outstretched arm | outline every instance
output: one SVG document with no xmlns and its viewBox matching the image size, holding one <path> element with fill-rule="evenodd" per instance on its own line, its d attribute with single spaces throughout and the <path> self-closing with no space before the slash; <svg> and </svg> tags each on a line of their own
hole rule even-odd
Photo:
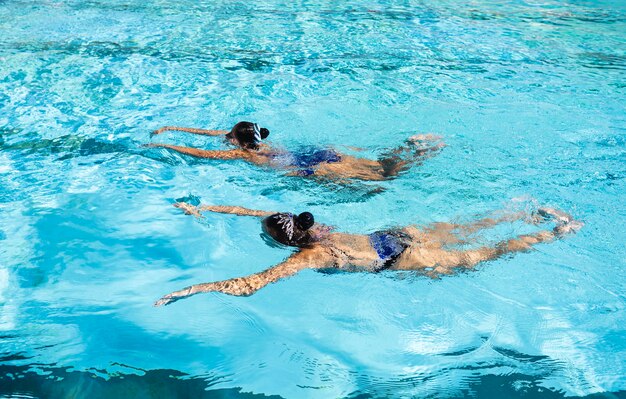
<svg viewBox="0 0 626 399">
<path fill-rule="evenodd" d="M 254 210 L 238 206 L 207 205 L 203 205 L 197 207 L 185 202 L 178 202 L 173 204 L 174 207 L 181 209 L 187 214 L 193 214 L 194 216 L 201 217 L 200 211 L 210 211 L 218 213 L 222 213 L 233 214 L 241 216 L 250 216 L 265 217 L 277 213 L 268 211 Z"/>
<path fill-rule="evenodd" d="M 227 280 L 215 282 L 192 285 L 181 290 L 173 292 L 164 296 L 155 303 L 155 307 L 169 304 L 176 301 L 199 293 L 216 292 L 237 296 L 249 296 L 269 284 L 291 276 L 304 269 L 311 268 L 322 268 L 330 264 L 330 260 L 325 252 L 315 249 L 304 249 L 289 257 L 286 261 L 262 272 L 243 277 L 235 278 Z"/>
<path fill-rule="evenodd" d="M 245 157 L 245 152 L 240 149 L 236 149 L 224 151 L 218 150 L 201 150 L 196 148 L 179 146 L 166 144 L 147 144 L 146 147 L 159 148 L 167 148 L 183 154 L 193 156 L 199 158 L 220 159 L 225 160 L 240 159 Z"/>
<path fill-rule="evenodd" d="M 208 135 L 213 136 L 224 135 L 230 132 L 223 130 L 209 130 L 205 129 L 191 128 L 175 126 L 165 126 L 152 132 L 152 135 L 157 135 L 162 133 L 166 131 L 179 131 L 184 132 L 201 135 Z"/>
<path fill-rule="evenodd" d="M 199 211 L 204 211 L 206 210 L 218 213 L 222 213 L 233 214 L 241 216 L 251 216 L 264 217 L 272 215 L 278 212 L 276 212 L 257 210 L 249 209 L 244 207 L 236 206 L 210 205 L 199 206 Z"/>
</svg>

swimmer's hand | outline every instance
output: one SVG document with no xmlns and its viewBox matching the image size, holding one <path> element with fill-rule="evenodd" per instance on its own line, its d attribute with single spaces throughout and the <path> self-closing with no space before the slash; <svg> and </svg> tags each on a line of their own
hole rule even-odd
<svg viewBox="0 0 626 399">
<path fill-rule="evenodd" d="M 182 290 L 176 291 L 169 294 L 165 295 L 154 303 L 154 307 L 168 305 L 174 302 L 192 295 L 196 292 L 192 292 L 194 286 L 190 286 Z"/>
<path fill-rule="evenodd" d="M 271 281 L 261 281 L 258 276 L 264 275 L 262 273 L 250 276 L 215 282 L 198 284 L 190 286 L 178 291 L 173 292 L 164 296 L 154 303 L 154 306 L 163 306 L 199 293 L 218 292 L 235 296 L 249 296 Z"/>
<path fill-rule="evenodd" d="M 174 296 L 173 294 L 164 295 L 161 299 L 157 300 L 154 304 L 155 307 L 168 305 L 180 299 L 184 298 L 184 296 Z"/>
<path fill-rule="evenodd" d="M 151 136 L 157 135 L 163 133 L 165 131 L 171 130 L 170 129 L 170 127 L 166 126 L 163 127 L 158 129 L 151 132 Z"/>
<path fill-rule="evenodd" d="M 330 266 L 335 261 L 331 258 L 320 258 L 320 256 L 326 253 L 322 248 L 308 249 L 295 253 L 282 263 L 258 273 L 243 277 L 239 277 L 221 281 L 193 285 L 166 295 L 154 303 L 154 306 L 160 306 L 167 305 L 176 301 L 199 293 L 218 292 L 225 294 L 236 296 L 250 296 L 262 288 L 269 284 L 293 275 L 304 269 L 311 268 L 324 268 Z"/>
<path fill-rule="evenodd" d="M 202 290 L 198 288 L 203 287 L 210 286 L 211 282 L 207 284 L 201 284 L 190 286 L 178 291 L 173 292 L 164 296 L 154 303 L 154 306 L 162 306 L 167 305 L 184 298 L 191 296 L 200 292 L 209 292 L 209 290 Z"/>
<path fill-rule="evenodd" d="M 206 284 L 200 284 L 192 286 L 187 287 L 181 290 L 173 292 L 164 296 L 155 302 L 154 305 L 155 307 L 168 305 L 181 299 L 183 299 L 198 293 L 205 292 L 220 291 L 215 287 L 209 287 L 215 283 L 208 283 Z M 228 291 L 223 293 L 229 293 Z M 198 287 L 202 287 L 201 289 Z"/>
<path fill-rule="evenodd" d="M 180 209 L 184 211 L 185 214 L 189 215 L 193 215 L 199 218 L 203 217 L 200 213 L 198 208 L 188 203 L 184 202 L 178 202 L 173 204 L 173 206 Z"/>
</svg>

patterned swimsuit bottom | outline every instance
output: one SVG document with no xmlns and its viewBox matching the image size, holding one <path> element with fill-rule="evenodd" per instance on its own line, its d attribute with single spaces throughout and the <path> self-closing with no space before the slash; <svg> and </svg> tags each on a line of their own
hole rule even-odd
<svg viewBox="0 0 626 399">
<path fill-rule="evenodd" d="M 313 175 L 315 172 L 315 167 L 322 163 L 333 163 L 341 161 L 341 155 L 332 149 L 316 148 L 306 148 L 302 151 L 298 152 L 288 152 L 275 155 L 273 159 L 277 164 L 283 167 L 291 167 L 299 169 L 297 172 L 298 175 L 305 176 Z"/>
<path fill-rule="evenodd" d="M 374 271 L 378 272 L 390 268 L 401 254 L 408 248 L 412 241 L 411 237 L 407 234 L 401 231 L 395 230 L 389 230 L 385 231 L 380 231 L 369 234 L 369 238 L 370 244 L 377 252 L 379 259 L 374 265 Z"/>
</svg>

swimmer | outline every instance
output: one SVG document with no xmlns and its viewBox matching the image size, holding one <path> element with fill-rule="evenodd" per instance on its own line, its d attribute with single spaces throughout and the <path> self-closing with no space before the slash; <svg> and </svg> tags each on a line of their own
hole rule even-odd
<svg viewBox="0 0 626 399">
<path fill-rule="evenodd" d="M 210 130 L 171 126 L 166 126 L 154 131 L 153 136 L 168 131 L 178 131 L 201 135 L 224 136 L 229 144 L 238 147 L 230 150 L 209 150 L 165 144 L 148 144 L 147 147 L 156 147 L 169 149 L 184 154 L 199 158 L 228 160 L 242 159 L 254 164 L 285 170 L 288 175 L 303 176 L 314 176 L 338 179 L 354 179 L 372 181 L 379 181 L 392 178 L 414 165 L 435 154 L 444 147 L 440 137 L 432 135 L 415 135 L 408 139 L 403 146 L 386 152 L 377 160 L 348 156 L 330 148 L 316 148 L 295 152 L 274 149 L 261 142 L 269 136 L 269 130 L 254 123 L 244 121 L 236 124 L 230 131 L 222 130 Z"/>
<path fill-rule="evenodd" d="M 312 214 L 308 212 L 299 214 L 267 212 L 232 206 L 214 206 L 208 205 L 196 207 L 186 203 L 177 203 L 173 205 L 188 213 L 202 218 L 201 212 L 206 211 L 239 215 L 263 217 L 262 225 L 264 233 L 278 243 L 298 249 L 282 263 L 256 274 L 227 280 L 193 285 L 166 295 L 156 302 L 155 306 L 165 305 L 198 293 L 217 292 L 237 296 L 249 296 L 269 284 L 294 275 L 305 269 L 332 270 L 351 272 L 380 272 L 386 270 L 398 271 L 417 270 L 433 277 L 450 274 L 457 270 L 472 269 L 479 263 L 495 259 L 507 254 L 530 250 L 533 245 L 552 241 L 580 229 L 583 225 L 564 212 L 545 207 L 531 214 L 524 212 L 509 213 L 498 217 L 481 219 L 468 224 L 437 223 L 420 229 L 415 226 L 379 231 L 365 235 L 333 232 L 331 227 L 316 223 Z M 528 223 L 537 224 L 549 221 L 555 222 L 556 227 L 502 241 L 492 246 L 483 246 L 475 249 L 459 250 L 448 249 L 450 245 L 466 243 L 469 235 L 504 222 L 512 222 L 516 220 L 523 220 Z"/>
</svg>

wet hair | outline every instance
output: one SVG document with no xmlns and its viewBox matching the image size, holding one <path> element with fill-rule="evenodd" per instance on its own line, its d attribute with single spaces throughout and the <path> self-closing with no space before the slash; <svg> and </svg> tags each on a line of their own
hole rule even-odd
<svg viewBox="0 0 626 399">
<path fill-rule="evenodd" d="M 260 141 L 269 136 L 269 130 L 265 128 L 259 128 L 256 123 L 241 121 L 236 124 L 226 136 L 228 138 L 234 138 L 243 148 L 250 149 L 258 149 Z"/>
<path fill-rule="evenodd" d="M 271 215 L 263 220 L 263 230 L 276 241 L 284 245 L 300 247 L 307 246 L 313 242 L 313 237 L 309 229 L 314 225 L 314 218 L 312 214 L 308 212 L 304 212 L 296 216 L 291 213 L 279 213 Z"/>
</svg>

